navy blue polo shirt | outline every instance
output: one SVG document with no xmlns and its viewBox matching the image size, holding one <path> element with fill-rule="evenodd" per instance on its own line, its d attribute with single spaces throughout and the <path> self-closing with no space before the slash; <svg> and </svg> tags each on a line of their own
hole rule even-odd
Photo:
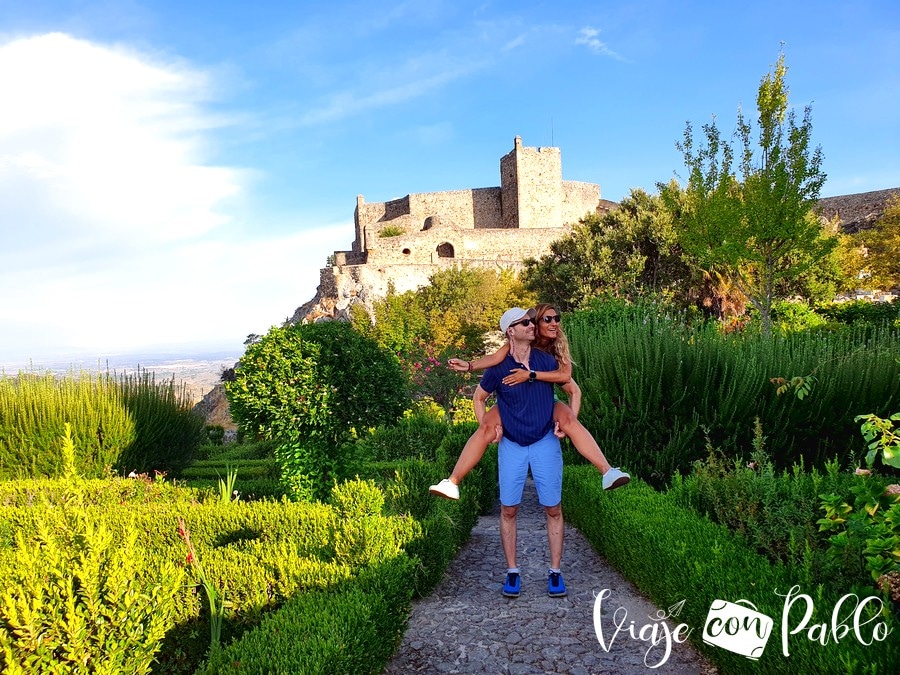
<svg viewBox="0 0 900 675">
<path fill-rule="evenodd" d="M 553 429 L 554 388 L 552 384 L 540 381 L 526 382 L 511 386 L 502 384 L 502 379 L 514 369 L 525 367 L 507 354 L 503 362 L 486 370 L 483 375 L 480 384 L 481 388 L 490 394 L 495 393 L 501 416 L 504 436 L 521 446 L 534 444 Z M 551 355 L 533 348 L 529 358 L 531 369 L 537 371 L 552 371 L 558 368 L 557 362 Z"/>
</svg>

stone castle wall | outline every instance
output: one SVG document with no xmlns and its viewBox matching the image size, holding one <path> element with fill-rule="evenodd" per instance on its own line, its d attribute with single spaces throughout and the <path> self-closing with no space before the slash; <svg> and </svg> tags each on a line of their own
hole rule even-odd
<svg viewBox="0 0 900 675">
<path fill-rule="evenodd" d="M 550 244 L 567 234 L 571 226 L 589 213 L 596 213 L 601 207 L 600 186 L 591 183 L 562 180 L 561 158 L 559 148 L 528 148 L 516 136 L 513 150 L 500 159 L 500 187 L 413 194 L 389 202 L 366 203 L 362 195 L 358 195 L 354 219 L 356 236 L 350 251 L 336 251 L 333 266 L 320 271 L 320 284 L 315 298 L 297 309 L 292 321 L 305 321 L 344 317 L 352 304 L 361 303 L 369 310 L 374 300 L 385 295 L 390 282 L 399 293 L 426 285 L 430 276 L 440 269 L 464 265 L 520 270 L 525 257 L 537 258 L 549 252 Z"/>
<path fill-rule="evenodd" d="M 500 160 L 501 188 L 503 199 L 503 225 L 510 228 L 527 229 L 553 227 L 563 223 L 563 197 L 561 159 L 559 148 L 529 148 L 521 146 L 521 139 L 516 136 L 514 149 Z"/>
</svg>

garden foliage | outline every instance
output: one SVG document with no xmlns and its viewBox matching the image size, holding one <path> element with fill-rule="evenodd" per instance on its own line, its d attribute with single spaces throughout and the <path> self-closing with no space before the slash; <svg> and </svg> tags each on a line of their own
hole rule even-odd
<svg viewBox="0 0 900 675">
<path fill-rule="evenodd" d="M 122 400 L 135 422 L 135 438 L 118 459 L 117 465 L 127 472 L 134 471 L 138 473 L 156 470 L 170 472 L 179 470 L 190 462 L 203 437 L 205 424 L 204 419 L 193 411 L 193 403 L 185 386 L 176 386 L 174 378 L 157 382 L 155 374 L 140 370 L 134 374 L 123 375 L 117 381 Z"/>
<path fill-rule="evenodd" d="M 147 673 L 176 613 L 175 599 L 185 575 L 170 559 L 153 565 L 143 565 L 137 541 L 138 533 L 134 526 L 114 529 L 76 510 L 67 512 L 61 521 L 51 523 L 38 516 L 31 538 L 22 531 L 17 532 L 15 549 L 0 556 L 0 578 L 5 589 L 0 606 L 0 665 L 3 671 L 12 675 L 56 672 L 117 675 Z"/>
<path fill-rule="evenodd" d="M 62 457 L 59 439 L 63 436 L 65 423 L 69 422 L 79 450 L 76 460 L 77 471 L 84 477 L 101 477 L 107 467 L 115 466 L 121 456 L 136 439 L 136 424 L 134 416 L 126 407 L 123 394 L 112 377 L 85 373 L 58 378 L 51 374 L 22 373 L 15 377 L 0 377 L 0 479 L 62 475 Z"/>
<path fill-rule="evenodd" d="M 896 409 L 900 396 L 900 334 L 889 328 L 850 327 L 839 332 L 809 331 L 768 337 L 750 332 L 722 336 L 713 325 L 694 323 L 650 305 L 634 305 L 617 312 L 582 312 L 566 318 L 565 328 L 573 349 L 574 375 L 584 393 L 582 420 L 609 456 L 656 484 L 662 484 L 677 470 L 687 475 L 693 461 L 704 457 L 704 429 L 714 445 L 731 458 L 750 454 L 756 417 L 769 439 L 770 455 L 778 468 L 787 468 L 803 459 L 804 466 L 821 466 L 827 459 L 838 457 L 842 462 L 863 449 L 854 417 L 868 412 L 883 415 Z M 773 377 L 814 375 L 816 382 L 811 394 L 800 400 L 797 396 L 778 395 Z"/>
<path fill-rule="evenodd" d="M 58 476 L 62 474 L 62 456 L 60 442 L 66 422 L 70 424 L 74 441 L 78 448 L 75 469 L 83 477 L 100 477 L 115 469 L 125 472 L 171 471 L 187 464 L 200 443 L 203 427 L 203 419 L 192 412 L 191 402 L 184 388 L 175 387 L 174 380 L 157 381 L 153 375 L 142 371 L 134 375 L 95 374 L 88 372 L 57 377 L 52 374 L 21 373 L 15 377 L 0 377 L 0 478 Z"/>
<path fill-rule="evenodd" d="M 604 494 L 593 467 L 567 467 L 564 480 L 563 507 L 567 520 L 579 528 L 591 544 L 659 607 L 669 607 L 683 600 L 684 604 L 674 622 L 685 622 L 697 636 L 702 630 L 713 601 L 745 599 L 757 607 L 758 611 L 781 623 L 786 593 L 794 587 L 811 598 L 815 608 L 809 624 L 830 624 L 832 611 L 840 597 L 855 590 L 850 584 L 836 592 L 813 582 L 804 568 L 775 563 L 748 547 L 742 539 L 727 529 L 679 505 L 672 496 L 655 491 L 637 479 L 624 489 Z M 809 638 L 806 631 L 788 636 L 789 656 L 783 655 L 780 631 L 772 632 L 762 658 L 751 664 L 744 656 L 694 640 L 696 645 L 714 660 L 722 672 L 782 673 L 891 673 L 900 670 L 900 655 L 894 643 L 900 623 L 885 603 L 880 605 L 882 613 L 876 616 L 869 611 L 880 607 L 876 602 L 864 606 L 860 621 L 884 622 L 890 633 L 886 640 L 862 644 L 849 630 L 837 641 L 828 638 L 826 645 Z M 795 607 L 788 618 L 791 628 L 800 623 L 800 609 Z M 871 640 L 871 624 L 863 639 Z M 852 604 L 844 606 L 844 612 L 851 611 Z"/>
<path fill-rule="evenodd" d="M 118 624 L 130 631 L 133 621 L 143 621 L 145 643 L 108 635 L 91 661 L 102 662 L 107 648 L 119 672 L 145 672 L 155 652 L 155 672 L 193 673 L 204 658 L 210 659 L 203 672 L 258 672 L 258 658 L 287 672 L 334 672 L 335 663 L 357 672 L 380 672 L 396 645 L 408 615 L 410 595 L 426 593 L 435 586 L 482 510 L 496 498 L 496 454 L 491 451 L 467 479 L 463 499 L 453 503 L 431 497 L 426 489 L 449 469 L 473 429 L 470 424 L 441 435 L 431 419 L 408 420 L 397 461 L 367 464 L 369 475 L 334 486 L 328 503 L 220 501 L 212 492 L 176 487 L 158 477 L 117 478 L 101 481 L 77 477 L 7 483 L 0 492 L 0 582 L 5 588 L 28 587 L 23 575 L 52 574 L 56 585 L 76 593 L 83 585 L 80 567 L 107 550 L 104 575 L 116 581 L 120 571 L 133 586 L 151 578 L 162 586 L 172 570 L 180 580 L 169 593 L 169 609 L 157 612 L 165 625 L 159 631 L 141 608 L 156 597 L 151 587 L 123 609 Z M 47 659 L 46 672 L 62 667 L 65 651 L 42 652 L 40 647 L 23 641 L 20 659 Z M 63 547 L 48 544 L 44 531 L 63 537 L 74 562 L 54 563 L 45 556 L 62 554 Z M 97 533 L 130 532 L 122 546 L 105 548 L 96 543 Z M 141 668 L 114 660 L 126 645 Z M 40 601 L 47 613 L 62 611 L 66 595 L 51 602 Z M 85 630 L 108 631 L 100 618 Z M 244 460 L 265 469 L 270 459 Z M 114 603 L 115 593 L 107 589 L 103 602 Z M 61 627 L 67 621 L 49 616 L 45 619 Z M 425 442 L 428 459 L 408 459 L 421 456 Z M 72 526 L 82 521 L 94 529 Z M 210 634 L 220 646 L 211 648 Z"/>
<path fill-rule="evenodd" d="M 237 367 L 234 380 L 226 383 L 231 413 L 247 436 L 277 441 L 276 457 L 282 468 L 284 479 L 296 496 L 308 499 L 325 498 L 334 482 L 350 477 L 355 465 L 351 442 L 354 432 L 396 421 L 408 404 L 406 382 L 395 357 L 344 322 L 329 322 L 320 324 L 295 325 L 283 328 L 274 327 L 259 341 L 248 346 Z"/>
</svg>

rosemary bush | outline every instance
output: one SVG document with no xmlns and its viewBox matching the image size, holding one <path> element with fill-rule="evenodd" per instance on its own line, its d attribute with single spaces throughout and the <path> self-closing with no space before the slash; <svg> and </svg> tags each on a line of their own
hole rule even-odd
<svg viewBox="0 0 900 675">
<path fill-rule="evenodd" d="M 900 399 L 900 333 L 889 327 L 853 326 L 839 332 L 803 332 L 767 337 L 755 334 L 722 335 L 713 327 L 648 307 L 620 313 L 582 312 L 567 318 L 565 327 L 572 346 L 576 378 L 584 393 L 582 421 L 610 456 L 658 486 L 676 471 L 688 473 L 692 462 L 704 456 L 703 427 L 714 445 L 733 458 L 750 454 L 754 421 L 757 416 L 770 439 L 771 455 L 777 467 L 786 468 L 803 459 L 807 466 L 821 466 L 826 459 L 863 451 L 853 417 L 863 413 L 884 414 L 895 410 Z M 771 378 L 814 375 L 816 384 L 809 396 L 778 395 Z"/>
<path fill-rule="evenodd" d="M 140 371 L 134 374 L 122 376 L 118 381 L 122 400 L 135 422 L 136 435 L 133 443 L 128 446 L 117 462 L 118 466 L 126 470 L 134 470 L 139 473 L 153 470 L 170 472 L 179 470 L 190 462 L 203 437 L 205 422 L 201 416 L 193 412 L 193 405 L 185 386 L 176 386 L 174 379 L 157 382 L 154 374 L 146 371 Z"/>
<path fill-rule="evenodd" d="M 44 374 L 22 372 L 14 377 L 0 377 L 0 479 L 48 476 L 55 477 L 62 474 L 62 456 L 59 439 L 63 436 L 65 423 L 70 423 L 76 447 L 76 469 L 83 477 L 98 477 L 103 475 L 106 468 L 115 465 L 122 452 L 136 440 L 136 425 L 114 380 L 106 375 L 95 376 L 89 373 L 73 374 L 59 378 L 50 373 Z"/>
</svg>

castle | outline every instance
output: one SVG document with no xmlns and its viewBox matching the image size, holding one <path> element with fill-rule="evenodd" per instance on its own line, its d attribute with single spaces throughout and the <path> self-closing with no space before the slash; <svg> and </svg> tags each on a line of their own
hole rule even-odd
<svg viewBox="0 0 900 675">
<path fill-rule="evenodd" d="M 332 266 L 322 269 L 316 296 L 295 311 L 292 322 L 314 321 L 323 318 L 346 318 L 350 306 L 361 302 L 370 310 L 372 300 L 386 296 L 390 284 L 400 293 L 427 285 L 430 276 L 439 270 L 462 265 L 520 270 L 524 258 L 537 258 L 549 252 L 551 243 L 567 234 L 571 226 L 590 213 L 598 213 L 605 208 L 598 184 L 563 180 L 560 150 L 555 147 L 525 147 L 517 135 L 512 151 L 500 159 L 500 186 L 408 195 L 388 202 L 366 203 L 362 195 L 358 195 L 355 213 L 355 240 L 350 251 L 335 251 Z"/>
</svg>

